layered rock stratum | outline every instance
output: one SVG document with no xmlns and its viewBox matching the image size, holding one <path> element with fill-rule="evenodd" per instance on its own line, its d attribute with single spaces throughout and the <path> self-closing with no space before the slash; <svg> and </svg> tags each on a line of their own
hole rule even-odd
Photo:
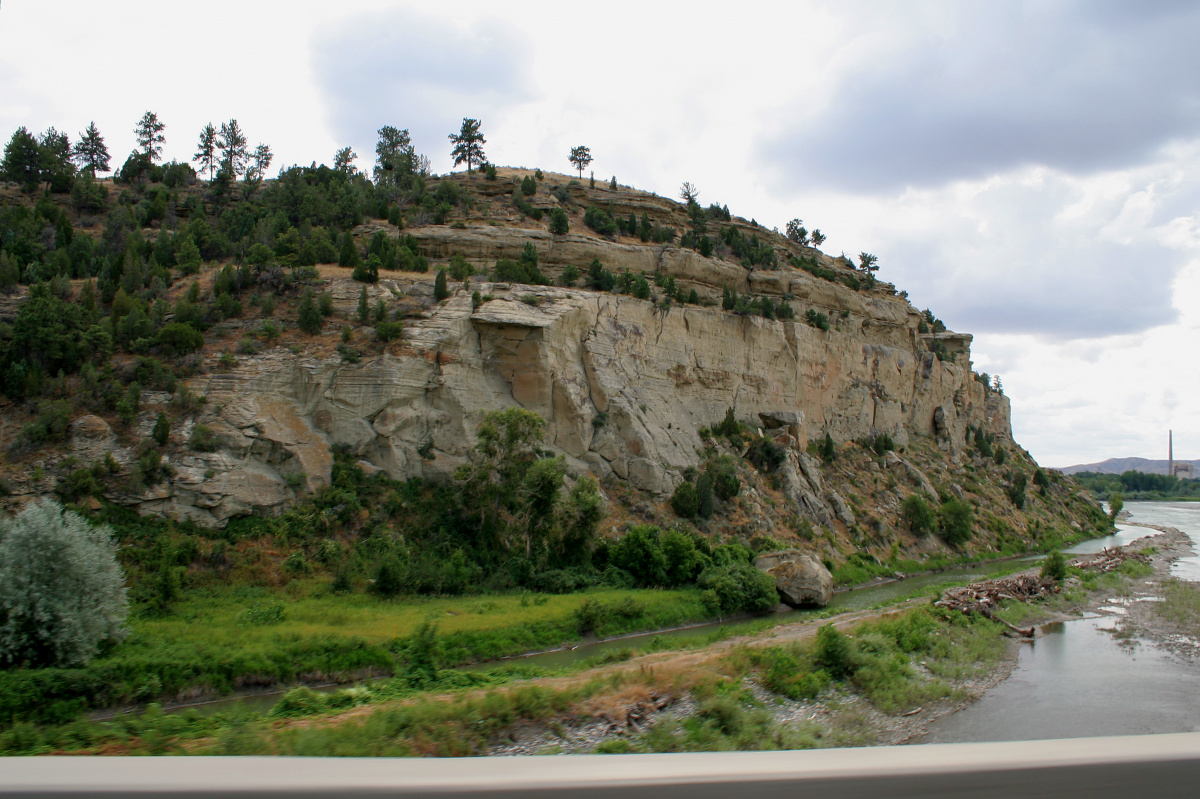
<svg viewBox="0 0 1200 799">
<path fill-rule="evenodd" d="M 980 429 L 1032 464 L 1011 439 L 1009 399 L 980 381 L 972 370 L 969 333 L 929 332 L 921 313 L 891 284 L 870 279 L 843 257 L 833 258 L 739 217 L 711 222 L 714 233 L 729 226 L 770 246 L 777 265 L 767 270 L 691 249 L 596 233 L 581 224 L 582 209 L 594 205 L 684 231 L 690 222 L 683 205 L 630 188 L 588 188 L 562 177 L 556 194 L 542 190 L 528 201 L 545 211 L 558 206 L 571 214 L 571 232 L 558 236 L 520 214 L 507 199 L 526 172 L 505 169 L 500 180 L 450 175 L 475 201 L 467 221 L 400 229 L 375 220 L 354 231 L 362 245 L 379 232 L 388 237 L 410 236 L 434 267 L 426 274 L 388 272 L 367 288 L 369 305 L 405 314 L 401 339 L 350 359 L 334 345 L 345 324 L 356 342 L 372 335 L 353 320 L 363 285 L 352 280 L 348 269 L 322 265 L 319 273 L 336 309 L 319 337 L 288 334 L 266 351 L 219 360 L 222 343 L 209 341 L 202 370 L 186 382 L 206 403 L 182 415 L 172 438 L 187 443 L 197 426 L 206 427 L 216 447 L 174 446 L 166 481 L 136 493 L 111 493 L 109 498 L 145 511 L 219 527 L 237 516 L 278 514 L 305 493 L 329 484 L 334 448 L 348 450 L 367 471 L 380 470 L 397 479 L 449 480 L 474 447 L 474 431 L 485 412 L 517 405 L 545 417 L 547 448 L 566 457 L 572 477 L 591 474 L 642 518 L 657 518 L 676 485 L 724 444 L 705 435 L 731 408 L 736 418 L 774 438 L 786 452 L 776 475 L 744 498 L 742 523 L 780 538 L 815 525 L 846 543 L 862 544 L 862 532 L 897 522 L 901 496 L 916 491 L 932 502 L 998 488 L 968 441 L 968 428 Z M 700 304 L 669 303 L 657 286 L 650 299 L 575 287 L 500 283 L 488 277 L 498 259 L 518 259 L 529 244 L 536 250 L 540 269 L 557 284 L 567 266 L 585 273 L 593 258 L 615 273 L 643 274 L 694 292 Z M 110 452 L 121 465 L 135 460 L 134 444 L 114 434 L 105 420 L 93 416 L 74 420 L 68 448 L 84 464 Z M 887 435 L 900 451 L 877 459 L 865 450 L 858 466 L 831 470 L 808 450 L 827 436 L 838 446 Z M 735 313 L 721 307 L 726 290 L 791 305 L 794 320 Z M 434 272 L 458 256 L 478 273 L 434 301 Z M 148 436 L 157 411 L 170 399 L 146 395 L 133 438 Z M 45 493 L 53 482 L 32 475 L 12 481 L 19 494 Z M 872 497 L 857 496 L 855 469 L 874 469 Z M 230 321 L 225 332 L 231 342 L 255 323 Z M 829 319 L 828 330 L 804 322 L 809 311 Z M 1023 517 L 996 526 L 1026 527 Z"/>
</svg>

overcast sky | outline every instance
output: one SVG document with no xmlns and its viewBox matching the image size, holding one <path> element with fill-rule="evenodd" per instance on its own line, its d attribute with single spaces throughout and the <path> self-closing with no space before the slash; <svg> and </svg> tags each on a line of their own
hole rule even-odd
<svg viewBox="0 0 1200 799">
<path fill-rule="evenodd" d="M 255 1 L 3 0 L 0 10 L 0 135 L 55 126 L 74 136 L 94 119 L 119 164 L 133 147 L 132 125 L 149 108 L 167 124 L 166 156 L 188 160 L 204 123 L 237 118 L 251 141 L 272 146 L 277 166 L 331 161 L 335 149 L 350 144 L 370 168 L 377 127 L 406 127 L 438 172 L 451 168 L 446 137 L 467 116 L 482 119 L 490 161 L 567 171 L 570 146 L 589 145 L 597 175 L 674 197 L 683 180 L 699 186 L 700 198 L 780 229 L 794 216 L 828 234 L 827 252 L 876 253 L 881 274 L 957 330 L 973 333 L 976 369 L 1000 374 L 1012 402 L 1015 437 L 1044 465 L 1061 466 L 1119 456 L 1165 457 L 1167 428 L 1173 427 L 1180 457 L 1200 458 L 1197 351 L 1200 325 L 1200 3 L 1167 1 L 987 2 L 602 3 L 512 2 Z"/>
</svg>

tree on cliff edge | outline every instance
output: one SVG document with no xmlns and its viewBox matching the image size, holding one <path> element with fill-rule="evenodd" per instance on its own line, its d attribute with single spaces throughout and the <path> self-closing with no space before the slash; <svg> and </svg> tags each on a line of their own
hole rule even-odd
<svg viewBox="0 0 1200 799">
<path fill-rule="evenodd" d="M 580 179 L 582 176 L 582 170 L 588 166 L 593 160 L 588 147 L 580 145 L 571 149 L 569 156 L 569 161 L 579 170 Z"/>
<path fill-rule="evenodd" d="M 466 162 L 470 173 L 475 164 L 481 164 L 485 162 L 486 158 L 483 148 L 486 141 L 480 130 L 481 121 L 464 117 L 459 134 L 449 134 L 448 138 L 454 145 L 452 152 L 455 167 Z"/>
</svg>

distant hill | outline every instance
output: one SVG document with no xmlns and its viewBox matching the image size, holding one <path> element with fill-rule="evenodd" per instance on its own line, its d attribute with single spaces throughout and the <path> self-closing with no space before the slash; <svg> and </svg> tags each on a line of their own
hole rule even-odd
<svg viewBox="0 0 1200 799">
<path fill-rule="evenodd" d="M 1167 475 L 1168 463 L 1167 459 L 1155 460 L 1137 457 L 1111 458 L 1099 463 L 1079 464 L 1059 469 L 1066 474 L 1074 474 L 1085 471 L 1106 474 L 1120 474 L 1129 470 L 1137 471 L 1148 474 L 1156 474 Z M 1176 460 L 1177 463 L 1191 463 L 1195 469 L 1200 470 L 1200 460 Z"/>
</svg>

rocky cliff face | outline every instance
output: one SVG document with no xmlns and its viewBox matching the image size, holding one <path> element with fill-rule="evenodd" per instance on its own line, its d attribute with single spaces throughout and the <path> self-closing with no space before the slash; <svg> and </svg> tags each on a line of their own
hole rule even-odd
<svg viewBox="0 0 1200 799">
<path fill-rule="evenodd" d="M 817 524 L 853 526 L 853 513 L 836 491 L 821 485 L 821 469 L 805 453 L 806 443 L 829 435 L 838 443 L 886 433 L 901 447 L 921 443 L 923 451 L 962 455 L 968 426 L 981 426 L 1004 441 L 1010 439 L 1009 401 L 976 381 L 970 367 L 970 335 L 926 332 L 918 312 L 886 282 L 852 289 L 865 278 L 845 258 L 832 258 L 737 217 L 713 223 L 769 245 L 784 266 L 757 269 L 690 249 L 595 234 L 581 223 L 582 208 L 596 204 L 623 218 L 631 214 L 679 231 L 690 223 L 679 203 L 630 189 L 586 188 L 572 182 L 528 199 L 536 208 L 564 207 L 572 216 L 571 233 L 555 236 L 517 212 L 507 198 L 523 174 L 515 171 L 496 182 L 452 176 L 467 185 L 473 222 L 405 229 L 436 269 L 458 256 L 486 275 L 498 259 L 516 259 L 532 243 L 542 271 L 557 283 L 565 266 L 584 271 L 594 258 L 610 270 L 671 279 L 701 304 L 678 304 L 626 295 L 573 288 L 496 283 L 478 275 L 435 303 L 433 273 L 390 272 L 368 289 L 370 305 L 406 312 L 403 337 L 357 360 L 338 353 L 336 334 L 349 322 L 353 346 L 371 340 L 374 331 L 353 322 L 362 284 L 351 281 L 348 269 L 320 267 L 336 311 L 320 337 L 285 332 L 283 343 L 259 354 L 217 357 L 261 323 L 246 316 L 210 332 L 204 365 L 187 386 L 207 401 L 195 410 L 168 409 L 174 427 L 164 480 L 146 489 L 135 480 L 108 497 L 141 510 L 220 526 L 236 515 L 279 513 L 304 492 L 329 483 L 333 447 L 345 447 L 367 467 L 397 478 L 447 479 L 470 453 L 479 419 L 487 411 L 519 404 L 547 419 L 547 446 L 566 456 L 571 470 L 662 500 L 701 459 L 706 446 L 701 434 L 732 409 L 739 420 L 764 429 L 789 450 L 779 481 L 796 512 Z M 17 497 L 49 493 L 65 470 L 114 458 L 113 468 L 129 470 L 171 394 L 145 392 L 138 421 L 129 429 L 90 414 L 72 421 L 67 449 L 44 456 L 6 479 Z M 721 308 L 726 289 L 791 305 L 797 321 L 734 313 Z M 354 232 L 363 244 L 379 232 L 394 238 L 401 232 L 383 222 L 369 222 Z M 828 331 L 801 322 L 810 310 L 829 318 Z M 192 433 L 201 426 L 211 444 L 198 448 Z"/>
<path fill-rule="evenodd" d="M 928 438 L 948 453 L 962 449 L 967 425 L 982 425 L 1001 437 L 1010 436 L 1008 399 L 986 391 L 969 370 L 969 336 L 952 337 L 961 351 L 954 361 L 938 359 L 928 348 L 913 307 L 890 291 L 856 292 L 796 269 L 754 271 L 678 248 L 624 245 L 586 236 L 551 237 L 542 231 L 483 227 L 474 230 L 426 229 L 412 232 L 435 259 L 464 254 L 481 265 L 518 254 L 525 241 L 536 242 L 545 271 L 598 258 L 610 269 L 667 273 L 717 299 L 725 285 L 787 299 L 802 316 L 809 307 L 823 311 L 834 320 L 827 332 L 800 322 L 733 314 L 715 306 L 666 306 L 628 296 L 564 288 L 476 282 L 433 304 L 430 279 L 386 280 L 371 288 L 371 303 L 416 304 L 423 309 L 407 321 L 402 341 L 384 354 L 353 364 L 332 353 L 275 351 L 242 359 L 235 369 L 192 379 L 192 388 L 209 399 L 195 421 L 210 428 L 223 445 L 216 453 L 192 453 L 178 460 L 173 480 L 140 502 L 144 509 L 220 524 L 233 515 L 268 512 L 286 505 L 297 488 L 316 488 L 329 480 L 331 446 L 346 446 L 366 464 L 397 478 L 447 478 L 473 447 L 473 432 L 483 412 L 517 404 L 548 419 L 547 444 L 567 456 L 574 473 L 616 478 L 659 496 L 672 490 L 703 448 L 699 431 L 719 421 L 729 408 L 752 426 L 779 426 L 780 440 L 802 451 L 807 440 L 830 434 L 838 442 L 886 432 L 902 447 L 913 437 Z M 343 315 L 351 316 L 360 285 L 336 276 L 329 285 Z M 472 290 L 491 298 L 473 308 Z"/>
</svg>

